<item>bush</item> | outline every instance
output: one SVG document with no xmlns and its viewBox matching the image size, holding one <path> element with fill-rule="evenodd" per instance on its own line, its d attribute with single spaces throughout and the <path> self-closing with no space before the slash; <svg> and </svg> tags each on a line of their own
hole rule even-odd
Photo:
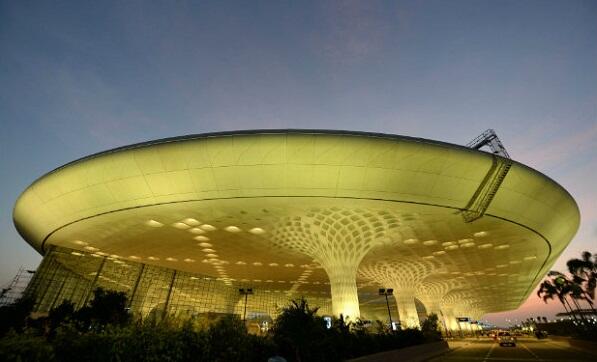
<svg viewBox="0 0 597 362">
<path fill-rule="evenodd" d="M 14 332 L 10 332 L 0 339 L 0 361 L 30 361 L 34 362 L 41 361 L 50 361 L 54 360 L 53 349 L 51 344 L 43 337 L 24 334 L 18 334 Z"/>
<path fill-rule="evenodd" d="M 121 293 L 97 290 L 91 304 L 75 312 L 72 303 L 66 301 L 51 311 L 46 319 L 36 324 L 32 323 L 25 329 L 26 316 L 21 315 L 11 321 L 12 332 L 8 332 L 0 341 L 0 360 L 13 361 L 184 361 L 194 360 L 215 361 L 264 361 L 275 355 L 280 354 L 290 361 L 338 361 L 383 351 L 406 347 L 437 338 L 437 317 L 431 317 L 423 325 L 423 331 L 412 329 L 400 331 L 389 331 L 377 322 L 379 333 L 371 333 L 368 325 L 360 321 L 350 323 L 341 317 L 333 320 L 331 329 L 327 329 L 323 318 L 316 315 L 318 308 L 311 308 L 305 299 L 294 300 L 280 312 L 267 336 L 249 335 L 244 322 L 235 315 L 211 315 L 188 319 L 174 318 L 131 322 L 129 315 L 125 309 L 126 299 Z M 27 310 L 27 304 L 15 307 L 11 310 Z"/>
<path fill-rule="evenodd" d="M 25 297 L 18 300 L 13 304 L 0 307 L 0 337 L 1 337 L 11 330 L 18 332 L 22 332 L 27 323 L 28 317 L 33 309 L 34 303 L 33 299 Z"/>
</svg>

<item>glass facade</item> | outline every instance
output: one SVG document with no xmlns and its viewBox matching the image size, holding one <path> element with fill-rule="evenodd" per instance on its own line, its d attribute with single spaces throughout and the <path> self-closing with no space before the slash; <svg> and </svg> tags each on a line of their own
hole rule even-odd
<svg viewBox="0 0 597 362">
<path fill-rule="evenodd" d="M 284 290 L 269 289 L 265 290 L 240 283 L 225 282 L 216 278 L 117 258 L 57 247 L 52 247 L 47 253 L 39 267 L 26 292 L 35 299 L 35 312 L 47 312 L 65 300 L 70 300 L 78 308 L 84 306 L 93 296 L 93 290 L 99 287 L 126 293 L 131 311 L 135 316 L 143 318 L 160 318 L 165 315 L 181 317 L 191 317 L 202 315 L 235 314 L 244 317 L 246 308 L 246 319 L 265 324 L 275 318 L 280 307 L 287 305 L 290 299 L 302 296 L 298 294 L 293 295 Z M 304 295 L 311 306 L 320 306 L 319 314 L 326 315 L 331 314 L 331 302 L 329 297 Z M 245 296 L 240 293 L 239 288 L 253 287 L 253 294 Z"/>
</svg>

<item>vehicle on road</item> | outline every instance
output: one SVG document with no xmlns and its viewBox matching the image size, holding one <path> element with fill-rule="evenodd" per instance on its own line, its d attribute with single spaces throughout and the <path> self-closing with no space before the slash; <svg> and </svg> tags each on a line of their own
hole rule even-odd
<svg viewBox="0 0 597 362">
<path fill-rule="evenodd" d="M 509 332 L 499 332 L 498 337 L 498 342 L 500 346 L 511 346 L 515 347 L 517 341 L 515 336 L 514 336 Z"/>
</svg>

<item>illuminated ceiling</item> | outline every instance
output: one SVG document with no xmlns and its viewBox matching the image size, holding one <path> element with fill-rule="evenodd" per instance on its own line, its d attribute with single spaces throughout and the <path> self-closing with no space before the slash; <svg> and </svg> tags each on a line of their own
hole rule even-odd
<svg viewBox="0 0 597 362">
<path fill-rule="evenodd" d="M 561 186 L 540 173 L 515 162 L 483 218 L 467 224 L 460 214 L 491 167 L 493 155 L 459 146 L 401 136 L 323 131 L 257 131 L 251 132 L 192 136 L 140 144 L 102 153 L 66 165 L 38 179 L 19 197 L 14 212 L 15 225 L 24 238 L 41 253 L 49 245 L 59 245 L 125 260 L 131 260 L 210 275 L 226 282 L 243 281 L 257 288 L 325 294 L 331 291 L 334 310 L 358 315 L 358 295 L 375 293 L 376 287 L 393 287 L 399 293 L 412 295 L 429 303 L 477 314 L 512 309 L 520 305 L 570 241 L 579 226 L 579 211 L 573 199 Z"/>
</svg>

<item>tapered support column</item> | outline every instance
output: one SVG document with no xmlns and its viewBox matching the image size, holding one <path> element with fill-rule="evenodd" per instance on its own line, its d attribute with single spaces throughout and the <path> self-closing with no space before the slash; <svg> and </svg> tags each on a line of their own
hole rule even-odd
<svg viewBox="0 0 597 362">
<path fill-rule="evenodd" d="M 444 313 L 444 320 L 448 329 L 453 332 L 459 330 L 459 328 L 453 309 L 449 308 L 445 307 L 447 308 L 442 309 Z"/>
<path fill-rule="evenodd" d="M 420 328 L 420 324 L 413 294 L 411 293 L 399 291 L 397 295 L 395 295 L 398 307 L 399 317 L 402 328 Z"/>
<path fill-rule="evenodd" d="M 428 315 L 432 314 L 436 314 L 439 318 L 441 317 L 440 308 L 439 298 L 430 297 L 426 298 L 420 299 L 423 303 L 425 307 L 426 313 Z"/>
<path fill-rule="evenodd" d="M 353 321 L 360 316 L 360 312 L 359 305 L 356 282 L 356 267 L 352 266 L 334 265 L 324 265 L 324 266 L 329 278 L 331 288 L 332 308 L 334 316 L 339 317 L 341 313 L 345 318 L 347 317 Z"/>
</svg>

